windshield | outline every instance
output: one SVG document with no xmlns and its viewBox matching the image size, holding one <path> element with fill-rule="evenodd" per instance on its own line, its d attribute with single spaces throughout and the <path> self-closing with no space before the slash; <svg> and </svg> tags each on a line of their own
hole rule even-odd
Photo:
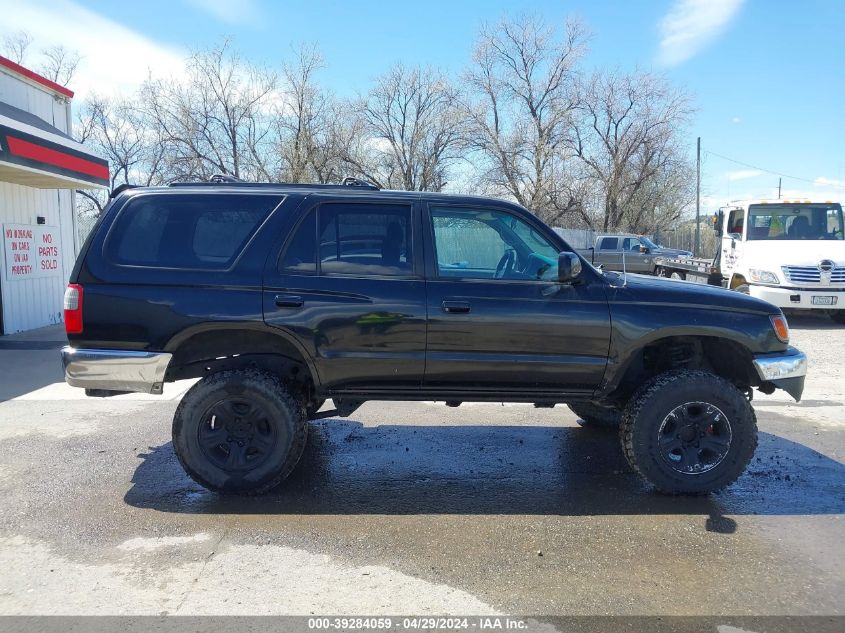
<svg viewBox="0 0 845 633">
<path fill-rule="evenodd" d="M 767 204 L 749 205 L 749 222 L 747 240 L 843 240 L 843 215 L 841 205 L 833 203 L 819 204 Z"/>
</svg>

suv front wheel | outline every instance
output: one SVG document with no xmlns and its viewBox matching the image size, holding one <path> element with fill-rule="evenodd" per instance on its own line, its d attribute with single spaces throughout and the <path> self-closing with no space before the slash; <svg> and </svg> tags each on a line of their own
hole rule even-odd
<svg viewBox="0 0 845 633">
<path fill-rule="evenodd" d="M 276 376 L 251 369 L 223 371 L 202 379 L 187 392 L 176 411 L 173 423 L 173 446 L 178 459 L 189 476 L 202 486 L 217 492 L 250 495 L 261 494 L 275 487 L 289 475 L 301 457 L 307 437 L 307 423 L 304 416 L 304 407 L 294 399 Z"/>
<path fill-rule="evenodd" d="M 674 370 L 655 377 L 634 394 L 624 412 L 620 426 L 620 437 L 625 455 L 630 465 L 660 491 L 675 494 L 704 494 L 718 491 L 732 483 L 738 478 L 752 458 L 757 442 L 756 416 L 746 396 L 729 381 L 708 372 L 697 370 Z"/>
</svg>

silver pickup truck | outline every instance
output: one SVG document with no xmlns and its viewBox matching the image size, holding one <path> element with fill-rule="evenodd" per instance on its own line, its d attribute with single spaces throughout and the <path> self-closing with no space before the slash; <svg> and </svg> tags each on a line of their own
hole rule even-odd
<svg viewBox="0 0 845 633">
<path fill-rule="evenodd" d="M 687 257 L 692 255 L 690 251 L 666 248 L 658 245 L 651 241 L 648 237 L 634 234 L 600 234 L 596 236 L 594 246 L 578 251 L 596 266 L 601 265 L 604 270 L 623 271 L 623 255 L 624 253 L 625 271 L 633 273 L 653 274 L 655 270 L 655 258 L 659 256 L 666 257 Z"/>
</svg>

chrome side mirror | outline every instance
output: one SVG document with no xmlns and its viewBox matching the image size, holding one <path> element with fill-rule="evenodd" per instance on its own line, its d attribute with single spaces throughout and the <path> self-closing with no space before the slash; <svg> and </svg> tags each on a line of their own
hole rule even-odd
<svg viewBox="0 0 845 633">
<path fill-rule="evenodd" d="M 575 253 L 569 252 L 560 252 L 558 260 L 558 282 L 566 284 L 570 284 L 577 280 L 580 276 L 582 271 L 582 266 L 580 258 Z"/>
</svg>

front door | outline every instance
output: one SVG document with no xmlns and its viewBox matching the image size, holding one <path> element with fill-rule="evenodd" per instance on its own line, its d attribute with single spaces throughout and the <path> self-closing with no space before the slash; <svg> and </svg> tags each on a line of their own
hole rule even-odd
<svg viewBox="0 0 845 633">
<path fill-rule="evenodd" d="M 313 358 L 323 386 L 327 391 L 357 390 L 374 384 L 381 388 L 419 389 L 424 369 L 426 325 L 425 285 L 415 226 L 419 226 L 412 203 L 357 200 L 353 202 L 327 202 L 313 204 L 300 214 L 301 219 L 284 246 L 278 262 L 271 262 L 265 275 L 264 314 L 266 324 L 287 330 Z"/>
<path fill-rule="evenodd" d="M 592 271 L 585 271 L 583 284 L 562 285 L 557 282 L 557 261 L 560 244 L 540 222 L 505 209 L 434 205 L 429 207 L 425 226 L 433 238 L 433 252 L 427 254 L 428 340 L 424 389 L 438 392 L 470 390 L 492 394 L 519 393 L 526 397 L 533 393 L 590 393 L 600 384 L 605 370 L 610 334 L 609 310 L 603 285 Z"/>
</svg>

